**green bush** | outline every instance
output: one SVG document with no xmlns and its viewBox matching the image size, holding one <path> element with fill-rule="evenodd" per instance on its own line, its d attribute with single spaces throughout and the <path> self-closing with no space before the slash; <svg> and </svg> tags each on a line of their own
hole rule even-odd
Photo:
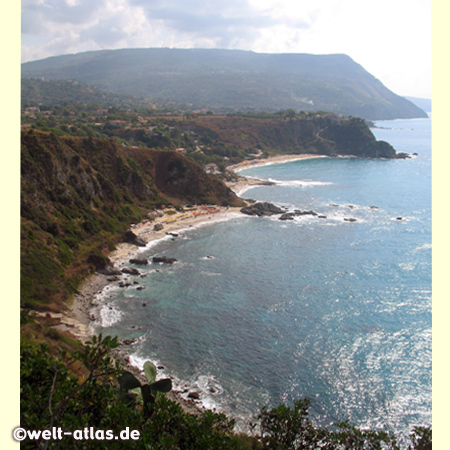
<svg viewBox="0 0 450 450">
<path fill-rule="evenodd" d="M 91 449 L 155 449 L 220 450 L 249 448 L 232 434 L 233 422 L 223 415 L 208 412 L 198 415 L 186 414 L 178 404 L 160 395 L 156 397 L 149 414 L 143 414 L 138 407 L 130 407 L 121 397 L 118 385 L 112 382 L 112 377 L 122 372 L 120 367 L 110 356 L 110 351 L 118 345 L 117 338 L 99 336 L 64 359 L 70 362 L 66 364 L 50 353 L 47 345 L 36 345 L 23 341 L 21 347 L 21 426 L 26 429 L 44 430 L 57 426 L 68 432 L 91 426 L 98 430 L 113 430 L 116 435 L 128 426 L 130 430 L 138 430 L 140 434 L 140 441 L 78 441 L 70 437 L 64 438 L 60 441 L 40 441 L 24 440 L 21 445 L 24 449 L 48 448 L 69 450 L 82 448 Z M 69 369 L 80 364 L 83 366 L 87 374 L 79 381 Z M 161 387 L 160 380 L 155 383 Z M 154 375 L 149 374 L 151 380 Z"/>
<path fill-rule="evenodd" d="M 314 426 L 308 415 L 308 409 L 310 405 L 309 399 L 304 399 L 294 402 L 292 409 L 284 404 L 272 409 L 263 408 L 259 416 L 260 424 L 261 441 L 265 448 L 273 450 L 311 450 L 315 449 L 334 450 L 401 450 L 396 437 L 384 431 L 361 429 L 351 425 L 348 421 L 337 423 L 331 428 L 322 428 Z M 432 440 L 432 433 L 431 428 L 423 427 L 415 427 L 410 437 L 411 442 L 408 446 L 407 450 L 431 450 Z"/>
<path fill-rule="evenodd" d="M 22 441 L 22 449 L 42 448 L 67 449 L 128 449 L 230 450 L 258 449 L 283 450 L 318 449 L 329 450 L 396 450 L 400 448 L 395 437 L 382 431 L 362 430 L 345 422 L 339 423 L 330 429 L 314 426 L 308 414 L 309 400 L 305 399 L 294 402 L 293 408 L 283 405 L 271 409 L 263 408 L 259 416 L 260 434 L 259 438 L 235 435 L 233 431 L 234 422 L 224 415 L 207 411 L 195 415 L 185 413 L 180 405 L 168 399 L 162 394 L 157 395 L 146 412 L 134 402 L 124 401 L 123 392 L 143 385 L 132 376 L 124 375 L 120 366 L 110 355 L 111 350 L 118 346 L 117 338 L 99 336 L 69 355 L 62 355 L 63 360 L 50 354 L 48 346 L 32 344 L 23 340 L 21 347 L 21 427 L 28 429 L 49 429 L 56 425 L 67 431 L 92 427 L 98 430 L 113 430 L 116 435 L 127 427 L 140 433 L 140 441 L 78 441 L 69 436 L 60 441 Z M 431 450 L 431 428 L 415 427 L 412 432 L 407 450 Z M 153 365 L 147 364 L 146 369 L 149 385 L 155 383 L 156 370 Z M 71 367 L 84 366 L 85 375 L 79 380 L 72 372 Z M 169 381 L 161 380 L 155 384 L 167 391 Z M 112 381 L 118 374 L 122 382 L 118 384 Z"/>
</svg>

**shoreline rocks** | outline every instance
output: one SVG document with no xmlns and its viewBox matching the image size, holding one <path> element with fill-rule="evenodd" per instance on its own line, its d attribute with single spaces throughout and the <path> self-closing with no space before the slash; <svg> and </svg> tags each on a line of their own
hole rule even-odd
<svg viewBox="0 0 450 450">
<path fill-rule="evenodd" d="M 97 272 L 98 273 L 102 275 L 109 276 L 117 276 L 122 274 L 122 272 L 118 269 L 113 266 L 113 265 L 109 265 L 103 269 L 98 269 Z"/>
<path fill-rule="evenodd" d="M 270 216 L 278 214 L 283 214 L 285 211 L 277 206 L 267 202 L 258 202 L 254 204 L 246 207 L 245 207 L 240 210 L 241 213 L 249 215 L 256 215 L 260 217 L 263 216 Z"/>
<path fill-rule="evenodd" d="M 132 264 L 139 265 L 148 265 L 148 260 L 145 258 L 133 258 L 128 261 Z"/>
<path fill-rule="evenodd" d="M 172 264 L 177 261 L 179 261 L 175 258 L 167 257 L 168 256 L 163 256 L 161 257 L 153 257 L 152 260 L 153 264 L 154 263 Z"/>
<path fill-rule="evenodd" d="M 122 273 L 128 274 L 131 275 L 140 275 L 140 273 L 137 269 L 133 268 L 122 268 Z"/>
<path fill-rule="evenodd" d="M 282 214 L 279 218 L 279 220 L 292 220 L 294 219 L 294 215 L 296 215 L 293 213 L 286 213 Z"/>
<path fill-rule="evenodd" d="M 142 247 L 144 247 L 147 245 L 145 241 L 141 238 L 136 235 L 133 231 L 129 230 L 123 235 L 124 242 L 134 245 Z"/>
<path fill-rule="evenodd" d="M 317 216 L 320 218 L 326 218 L 326 216 L 322 215 L 320 215 L 317 213 L 311 210 L 307 211 L 296 210 L 293 212 L 289 212 L 282 214 L 279 218 L 279 220 L 293 220 L 295 216 L 301 216 L 308 215 Z"/>
</svg>

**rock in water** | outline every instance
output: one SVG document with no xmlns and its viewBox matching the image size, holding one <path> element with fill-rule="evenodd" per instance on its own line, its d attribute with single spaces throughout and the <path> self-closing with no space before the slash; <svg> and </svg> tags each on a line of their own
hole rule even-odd
<svg viewBox="0 0 450 450">
<path fill-rule="evenodd" d="M 245 214 L 249 215 L 266 216 L 271 216 L 277 214 L 283 214 L 284 210 L 270 203 L 266 202 L 259 202 L 250 206 L 242 208 L 240 211 Z"/>
<path fill-rule="evenodd" d="M 146 265 L 148 264 L 148 260 L 145 258 L 133 258 L 128 261 L 132 264 L 141 265 Z"/>
<path fill-rule="evenodd" d="M 177 259 L 176 258 L 172 258 L 165 256 L 161 256 L 163 257 L 153 257 L 152 260 L 155 264 L 156 263 L 172 264 L 177 261 Z"/>
<path fill-rule="evenodd" d="M 133 275 L 140 275 L 140 273 L 137 269 L 133 268 L 122 268 L 122 273 Z"/>
<path fill-rule="evenodd" d="M 286 213 L 282 214 L 279 218 L 279 220 L 293 220 L 294 218 L 294 213 Z"/>
<path fill-rule="evenodd" d="M 195 400 L 199 400 L 200 398 L 200 394 L 198 392 L 192 391 L 194 392 L 189 392 L 188 397 L 189 398 Z"/>
<path fill-rule="evenodd" d="M 309 215 L 317 216 L 319 214 L 311 210 L 304 211 L 300 210 L 295 210 L 294 213 L 296 216 Z"/>
</svg>

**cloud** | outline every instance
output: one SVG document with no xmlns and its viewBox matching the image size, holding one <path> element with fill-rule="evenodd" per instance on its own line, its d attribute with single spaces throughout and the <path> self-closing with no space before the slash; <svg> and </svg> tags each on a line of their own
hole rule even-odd
<svg viewBox="0 0 450 450">
<path fill-rule="evenodd" d="M 95 22 L 99 14 L 105 7 L 106 1 L 100 0 L 93 2 L 89 0 L 66 1 L 56 0 L 27 0 L 22 2 L 22 33 L 29 34 L 52 32 L 52 24 L 77 25 L 87 24 L 91 21 Z M 50 25 L 50 29 L 46 28 Z"/>
<path fill-rule="evenodd" d="M 103 48 L 162 46 L 193 47 L 214 47 L 251 49 L 256 41 L 261 38 L 263 32 L 277 26 L 285 24 L 299 28 L 309 27 L 308 23 L 288 16 L 272 17 L 273 10 L 257 7 L 246 0 L 213 1 L 209 0 L 155 0 L 150 2 L 146 0 L 101 0 L 94 2 L 90 0 L 23 0 L 22 8 L 23 60 L 36 51 L 40 57 L 44 54 L 66 53 L 71 49 L 82 51 Z M 47 38 L 44 42 L 38 37 Z M 36 39 L 39 45 L 35 45 Z"/>
<path fill-rule="evenodd" d="M 145 29 L 143 25 L 142 12 L 137 8 L 129 8 L 127 0 L 101 0 L 94 2 L 90 0 L 25 0 L 22 5 L 22 61 L 39 58 L 46 56 L 107 48 L 128 47 L 129 43 L 136 39 L 136 30 Z"/>
<path fill-rule="evenodd" d="M 209 35 L 214 32 L 218 34 L 229 28 L 241 28 L 244 26 L 251 28 L 258 28 L 273 25 L 275 21 L 269 16 L 256 12 L 250 8 L 248 4 L 244 2 L 229 1 L 224 4 L 196 0 L 188 2 L 181 0 L 162 1 L 149 3 L 142 0 L 131 0 L 132 4 L 139 5 L 143 8 L 149 20 L 156 19 L 163 20 L 165 25 L 175 30 L 183 32 L 204 32 Z"/>
<path fill-rule="evenodd" d="M 160 0 L 149 2 L 142 0 L 130 0 L 130 4 L 141 7 L 149 21 L 159 21 L 168 30 L 181 38 L 189 37 L 199 42 L 209 41 L 226 48 L 238 40 L 246 43 L 245 47 L 250 48 L 255 40 L 259 37 L 262 30 L 270 28 L 280 23 L 280 19 L 273 18 L 268 12 L 253 7 L 249 2 L 241 0 L 215 1 L 195 0 L 187 2 L 183 0 Z"/>
</svg>

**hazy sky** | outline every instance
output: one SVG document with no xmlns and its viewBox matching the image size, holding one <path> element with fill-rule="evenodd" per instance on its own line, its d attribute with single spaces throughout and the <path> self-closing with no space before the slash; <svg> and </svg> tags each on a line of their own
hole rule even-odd
<svg viewBox="0 0 450 450">
<path fill-rule="evenodd" d="M 431 0 L 162 0 L 22 0 L 22 62 L 56 55 L 103 49 L 151 47 L 204 48 L 238 49 L 274 53 L 308 53 L 319 54 L 346 53 L 398 95 L 431 98 Z"/>
</svg>

